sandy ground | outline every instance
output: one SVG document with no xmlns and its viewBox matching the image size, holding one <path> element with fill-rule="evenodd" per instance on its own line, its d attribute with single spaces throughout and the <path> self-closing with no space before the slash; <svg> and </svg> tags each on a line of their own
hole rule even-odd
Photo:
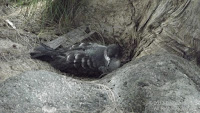
<svg viewBox="0 0 200 113">
<path fill-rule="evenodd" d="M 4 81 L 6 79 L 10 77 L 29 70 L 44 70 L 55 71 L 49 64 L 42 62 L 30 59 L 29 52 L 36 46 L 41 42 L 46 41 L 53 40 L 51 39 L 56 38 L 55 33 L 55 32 L 46 32 L 40 33 L 40 28 L 38 24 L 38 19 L 35 15 L 34 18 L 29 15 L 25 15 L 26 10 L 22 8 L 17 8 L 7 4 L 0 4 L 0 57 L 0 81 Z M 53 29 L 55 28 L 50 28 Z"/>
</svg>

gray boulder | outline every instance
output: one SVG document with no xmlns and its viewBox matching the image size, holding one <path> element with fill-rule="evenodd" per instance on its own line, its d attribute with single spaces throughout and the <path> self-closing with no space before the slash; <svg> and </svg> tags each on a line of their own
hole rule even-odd
<svg viewBox="0 0 200 113">
<path fill-rule="evenodd" d="M 169 54 L 157 54 L 143 57 L 127 64 L 99 80 L 89 81 L 82 81 L 45 71 L 30 71 L 8 79 L 0 84 L 0 112 L 4 113 L 15 112 L 13 113 L 34 112 L 55 113 L 82 112 L 86 113 L 90 112 L 94 113 L 101 112 L 107 113 L 110 112 L 114 113 L 119 112 L 149 113 L 192 112 L 194 113 L 200 111 L 200 87 L 199 89 L 200 81 L 200 69 L 195 65 L 180 57 Z"/>
<path fill-rule="evenodd" d="M 98 112 L 102 111 L 103 107 L 107 106 L 112 104 L 107 91 L 103 89 L 103 87 L 97 84 L 85 81 L 85 82 L 65 77 L 51 72 L 43 71 L 29 71 L 18 76 L 12 77 L 0 84 L 0 113 L 10 113 L 8 112 L 20 113 L 30 112 L 37 113 L 52 113 L 56 112 L 61 113 L 78 112 L 76 113 L 85 112 Z"/>
<path fill-rule="evenodd" d="M 161 113 L 184 112 L 191 112 L 196 113 L 200 111 L 200 80 L 200 71 L 199 67 L 191 63 L 184 59 L 174 55 L 170 54 L 166 54 L 162 53 L 164 54 L 159 54 L 146 56 L 139 59 L 131 62 L 125 65 L 121 68 L 114 72 L 103 78 L 100 82 L 101 83 L 111 88 L 115 95 L 116 103 L 117 101 L 118 108 L 122 108 L 129 112 L 133 111 L 137 113 L 142 113 L 140 112 L 149 113 Z"/>
</svg>

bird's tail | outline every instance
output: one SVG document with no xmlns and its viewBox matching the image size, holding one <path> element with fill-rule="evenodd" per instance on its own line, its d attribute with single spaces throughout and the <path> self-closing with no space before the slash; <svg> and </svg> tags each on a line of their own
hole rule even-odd
<svg viewBox="0 0 200 113">
<path fill-rule="evenodd" d="M 30 53 L 31 57 L 31 58 L 36 59 L 37 59 L 48 62 L 53 60 L 56 55 L 58 55 L 58 52 L 55 50 L 44 44 L 41 44 L 41 45 L 35 48 L 33 52 Z"/>
</svg>

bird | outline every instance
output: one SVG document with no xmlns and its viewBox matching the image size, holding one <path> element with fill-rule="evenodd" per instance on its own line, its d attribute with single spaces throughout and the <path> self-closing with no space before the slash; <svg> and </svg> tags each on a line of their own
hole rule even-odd
<svg viewBox="0 0 200 113">
<path fill-rule="evenodd" d="M 80 76 L 95 77 L 100 77 L 103 75 L 107 74 L 120 67 L 121 61 L 120 63 L 121 53 L 121 47 L 117 44 L 111 44 L 107 46 L 95 43 L 87 42 L 89 43 L 83 42 L 72 45 L 73 46 L 62 48 L 57 49 L 53 49 L 48 46 L 44 44 L 40 44 L 40 46 L 36 47 L 33 52 L 30 53 L 32 59 L 36 59 L 50 63 L 53 67 L 63 72 L 69 73 Z"/>
</svg>

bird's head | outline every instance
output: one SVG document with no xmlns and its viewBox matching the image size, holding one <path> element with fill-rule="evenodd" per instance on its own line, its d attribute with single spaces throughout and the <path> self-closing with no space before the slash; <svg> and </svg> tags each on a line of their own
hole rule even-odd
<svg viewBox="0 0 200 113">
<path fill-rule="evenodd" d="M 121 47 L 119 45 L 115 44 L 112 44 L 110 45 L 106 48 L 104 52 L 104 56 L 107 62 L 106 65 L 110 71 L 112 71 L 120 67 L 120 63 L 121 51 Z"/>
<path fill-rule="evenodd" d="M 110 44 L 112 45 L 109 45 L 105 51 L 106 51 L 108 57 L 113 58 L 120 58 L 121 51 L 121 47 L 119 45 L 115 44 Z"/>
</svg>

